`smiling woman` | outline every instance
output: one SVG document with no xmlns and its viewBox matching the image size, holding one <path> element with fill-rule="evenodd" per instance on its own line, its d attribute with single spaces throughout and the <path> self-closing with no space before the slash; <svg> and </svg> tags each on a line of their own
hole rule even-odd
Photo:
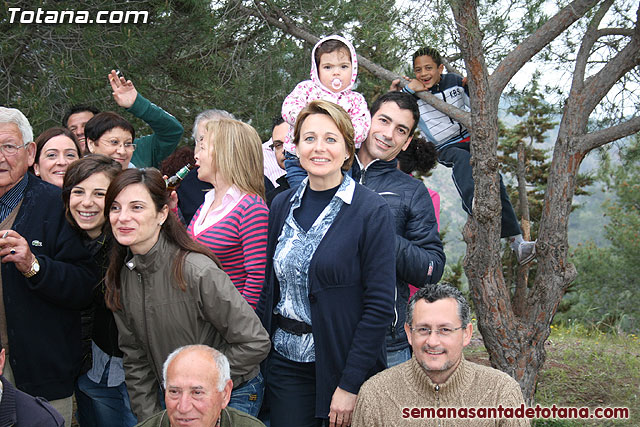
<svg viewBox="0 0 640 427">
<path fill-rule="evenodd" d="M 58 187 L 62 187 L 65 174 L 68 167 L 71 163 L 79 158 L 80 152 L 80 146 L 74 134 L 66 128 L 60 127 L 54 127 L 44 131 L 35 139 L 36 149 L 35 161 L 32 169 L 33 173 L 38 176 L 44 181 L 54 184 Z"/>
<path fill-rule="evenodd" d="M 124 381 L 122 354 L 118 347 L 118 336 L 113 313 L 105 306 L 104 287 L 101 280 L 94 290 L 94 297 L 91 308 L 82 312 L 82 328 L 85 360 L 93 360 L 92 366 L 85 367 L 76 381 L 75 393 L 78 411 L 78 418 L 80 425 L 104 426 L 108 425 L 133 426 L 137 421 L 130 408 L 129 399 Z M 100 280 L 104 277 L 108 263 L 109 243 L 102 231 L 105 223 L 104 204 L 106 192 L 110 183 L 122 169 L 121 165 L 108 157 L 97 154 L 90 154 L 72 163 L 67 170 L 64 180 L 62 195 L 67 220 L 79 232 L 83 243 L 93 256 L 95 263 L 99 268 Z"/>
<path fill-rule="evenodd" d="M 119 347 L 124 354 L 125 377 L 132 407 L 139 420 L 143 420 L 160 411 L 159 393 L 162 363 L 176 347 L 191 344 L 205 344 L 216 347 L 228 357 L 231 367 L 231 375 L 235 388 L 231 396 L 248 383 L 259 377 L 259 365 L 269 352 L 269 338 L 256 315 L 221 268 L 216 256 L 206 247 L 193 241 L 175 215 L 168 211 L 169 198 L 164 180 L 158 170 L 152 168 L 138 169 L 131 168 L 121 172 L 110 185 L 105 198 L 105 206 L 114 238 L 112 254 L 106 278 L 106 303 L 114 312 L 119 334 Z"/>
<path fill-rule="evenodd" d="M 87 147 L 90 152 L 105 155 L 120 163 L 123 169 L 128 168 L 136 146 L 134 142 L 135 136 L 135 131 L 132 125 L 125 119 L 119 115 L 113 112 L 103 112 L 96 115 L 86 123 L 84 132 L 87 142 Z"/>
<path fill-rule="evenodd" d="M 329 419 L 332 426 L 349 426 L 359 387 L 370 376 L 385 368 L 385 332 L 392 319 L 395 278 L 395 258 L 388 255 L 395 253 L 395 234 L 389 206 L 380 196 L 360 185 L 342 172 L 350 168 L 354 155 L 354 129 L 348 114 L 338 105 L 318 99 L 308 104 L 298 115 L 294 138 L 301 164 L 308 171 L 308 178 L 297 188 L 283 192 L 273 200 L 269 216 L 266 279 L 258 310 L 264 325 L 271 334 L 274 348 L 266 365 L 267 396 L 271 406 L 271 426 L 316 426 Z"/>
</svg>

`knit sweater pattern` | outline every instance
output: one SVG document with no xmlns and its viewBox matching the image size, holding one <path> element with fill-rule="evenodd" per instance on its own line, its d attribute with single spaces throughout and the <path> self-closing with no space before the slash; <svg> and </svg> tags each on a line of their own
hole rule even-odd
<svg viewBox="0 0 640 427">
<path fill-rule="evenodd" d="M 434 384 L 414 356 L 408 361 L 379 373 L 364 383 L 359 392 L 353 420 L 352 427 L 369 427 L 412 426 L 445 426 L 449 427 L 466 426 L 529 426 L 529 421 L 525 419 L 425 419 L 407 417 L 412 408 L 437 408 L 450 407 L 463 408 L 494 407 L 498 406 L 516 408 L 525 403 L 518 383 L 507 374 L 492 368 L 466 361 L 464 357 L 452 375 L 442 384 Z"/>
</svg>

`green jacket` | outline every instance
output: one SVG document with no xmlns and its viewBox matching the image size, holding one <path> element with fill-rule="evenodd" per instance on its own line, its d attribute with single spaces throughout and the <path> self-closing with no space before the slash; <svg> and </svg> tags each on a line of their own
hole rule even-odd
<svg viewBox="0 0 640 427">
<path fill-rule="evenodd" d="M 146 167 L 159 167 L 160 163 L 174 151 L 180 140 L 184 131 L 183 127 L 177 119 L 139 94 L 138 94 L 134 103 L 127 111 L 131 113 L 149 125 L 153 129 L 153 134 L 137 138 L 134 141 L 137 145 L 130 163 L 139 168 Z"/>
<path fill-rule="evenodd" d="M 119 346 L 124 355 L 123 360 L 126 382 L 132 410 L 139 420 L 143 420 L 161 410 L 158 394 L 162 381 L 163 364 L 169 354 L 178 347 L 194 344 L 206 344 L 222 352 L 229 360 L 232 381 L 235 387 L 259 375 L 259 365 L 268 355 L 270 348 L 270 338 L 255 313 L 225 273 L 209 258 L 202 254 L 190 253 L 186 256 L 183 269 L 183 276 L 186 282 L 186 290 L 182 291 L 174 281 L 172 269 L 179 248 L 167 240 L 162 231 L 158 241 L 145 255 L 130 255 L 121 269 L 121 295 L 122 309 L 113 312 L 119 333 Z"/>
<path fill-rule="evenodd" d="M 227 407 L 221 411 L 220 424 L 221 427 L 266 427 L 259 419 L 230 407 Z M 167 410 L 164 410 L 151 417 L 145 421 L 138 424 L 136 427 L 171 427 L 168 415 L 166 414 Z"/>
</svg>

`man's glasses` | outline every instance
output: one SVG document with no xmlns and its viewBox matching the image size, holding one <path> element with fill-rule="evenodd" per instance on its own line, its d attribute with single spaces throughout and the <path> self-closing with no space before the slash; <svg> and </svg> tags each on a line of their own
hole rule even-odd
<svg viewBox="0 0 640 427">
<path fill-rule="evenodd" d="M 269 148 L 273 151 L 277 150 L 275 149 L 279 149 L 283 146 L 283 142 L 279 141 L 276 141 L 269 145 Z"/>
<path fill-rule="evenodd" d="M 27 143 L 24 144 L 19 146 L 12 144 L 4 144 L 0 145 L 0 151 L 3 155 L 8 156 L 12 156 L 16 155 L 19 149 L 25 147 L 29 144 Z"/>
<path fill-rule="evenodd" d="M 453 332 L 457 330 L 464 329 L 464 326 L 456 328 L 452 328 L 442 327 L 444 328 L 433 329 L 426 327 L 410 328 L 411 331 L 416 333 L 421 336 L 426 337 L 430 336 L 433 331 L 436 335 L 445 337 L 450 336 Z"/>
</svg>

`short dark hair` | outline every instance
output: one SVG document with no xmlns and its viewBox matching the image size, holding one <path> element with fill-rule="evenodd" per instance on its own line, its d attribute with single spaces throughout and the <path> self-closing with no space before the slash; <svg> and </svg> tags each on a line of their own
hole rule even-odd
<svg viewBox="0 0 640 427">
<path fill-rule="evenodd" d="M 462 323 L 462 327 L 466 327 L 470 321 L 470 308 L 468 303 L 463 295 L 459 290 L 447 283 L 442 283 L 438 284 L 431 284 L 419 289 L 410 299 L 407 309 L 406 318 L 406 323 L 412 326 L 413 314 L 416 303 L 420 300 L 424 300 L 430 303 L 447 298 L 452 298 L 457 301 L 459 317 Z"/>
<path fill-rule="evenodd" d="M 130 133 L 133 139 L 135 139 L 135 131 L 132 125 L 125 119 L 117 113 L 110 111 L 105 111 L 97 114 L 88 121 L 85 126 L 85 136 L 87 140 L 96 141 L 106 132 L 116 128 L 121 128 Z"/>
<path fill-rule="evenodd" d="M 72 188 L 96 173 L 104 173 L 112 181 L 118 173 L 122 171 L 122 165 L 109 157 L 101 154 L 89 154 L 84 157 L 75 161 L 69 165 L 64 177 L 62 192 L 62 197 L 65 210 L 65 216 L 68 222 L 78 231 L 85 232 L 78 225 L 70 212 L 70 196 Z"/>
<path fill-rule="evenodd" d="M 343 49 L 346 50 L 350 60 L 352 61 L 351 54 L 349 47 L 343 42 L 339 40 L 334 39 L 330 39 L 323 42 L 319 45 L 317 47 L 314 54 L 315 64 L 316 62 L 316 68 L 318 68 L 320 64 L 320 59 L 323 54 L 329 53 Z"/>
<path fill-rule="evenodd" d="M 276 127 L 285 122 L 285 121 L 281 115 L 276 115 L 272 120 L 271 132 L 273 133 L 273 131 L 275 128 Z"/>
<path fill-rule="evenodd" d="M 382 95 L 375 100 L 370 109 L 370 114 L 372 118 L 379 109 L 383 103 L 390 102 L 395 102 L 400 109 L 411 110 L 414 120 L 414 124 L 410 131 L 409 136 L 413 135 L 418 123 L 420 116 L 419 108 L 417 102 L 413 96 L 407 93 L 398 91 L 391 91 Z"/>
<path fill-rule="evenodd" d="M 80 104 L 72 106 L 70 109 L 69 108 L 63 117 L 62 122 L 62 126 L 66 128 L 69 119 L 71 115 L 87 111 L 93 113 L 94 115 L 99 114 L 100 110 L 93 106 L 85 104 Z"/>
<path fill-rule="evenodd" d="M 435 63 L 439 67 L 442 63 L 442 58 L 439 52 L 435 48 L 427 47 L 422 47 L 416 51 L 413 55 L 413 64 L 415 67 L 415 61 L 418 57 L 423 56 L 430 56 Z"/>
</svg>

